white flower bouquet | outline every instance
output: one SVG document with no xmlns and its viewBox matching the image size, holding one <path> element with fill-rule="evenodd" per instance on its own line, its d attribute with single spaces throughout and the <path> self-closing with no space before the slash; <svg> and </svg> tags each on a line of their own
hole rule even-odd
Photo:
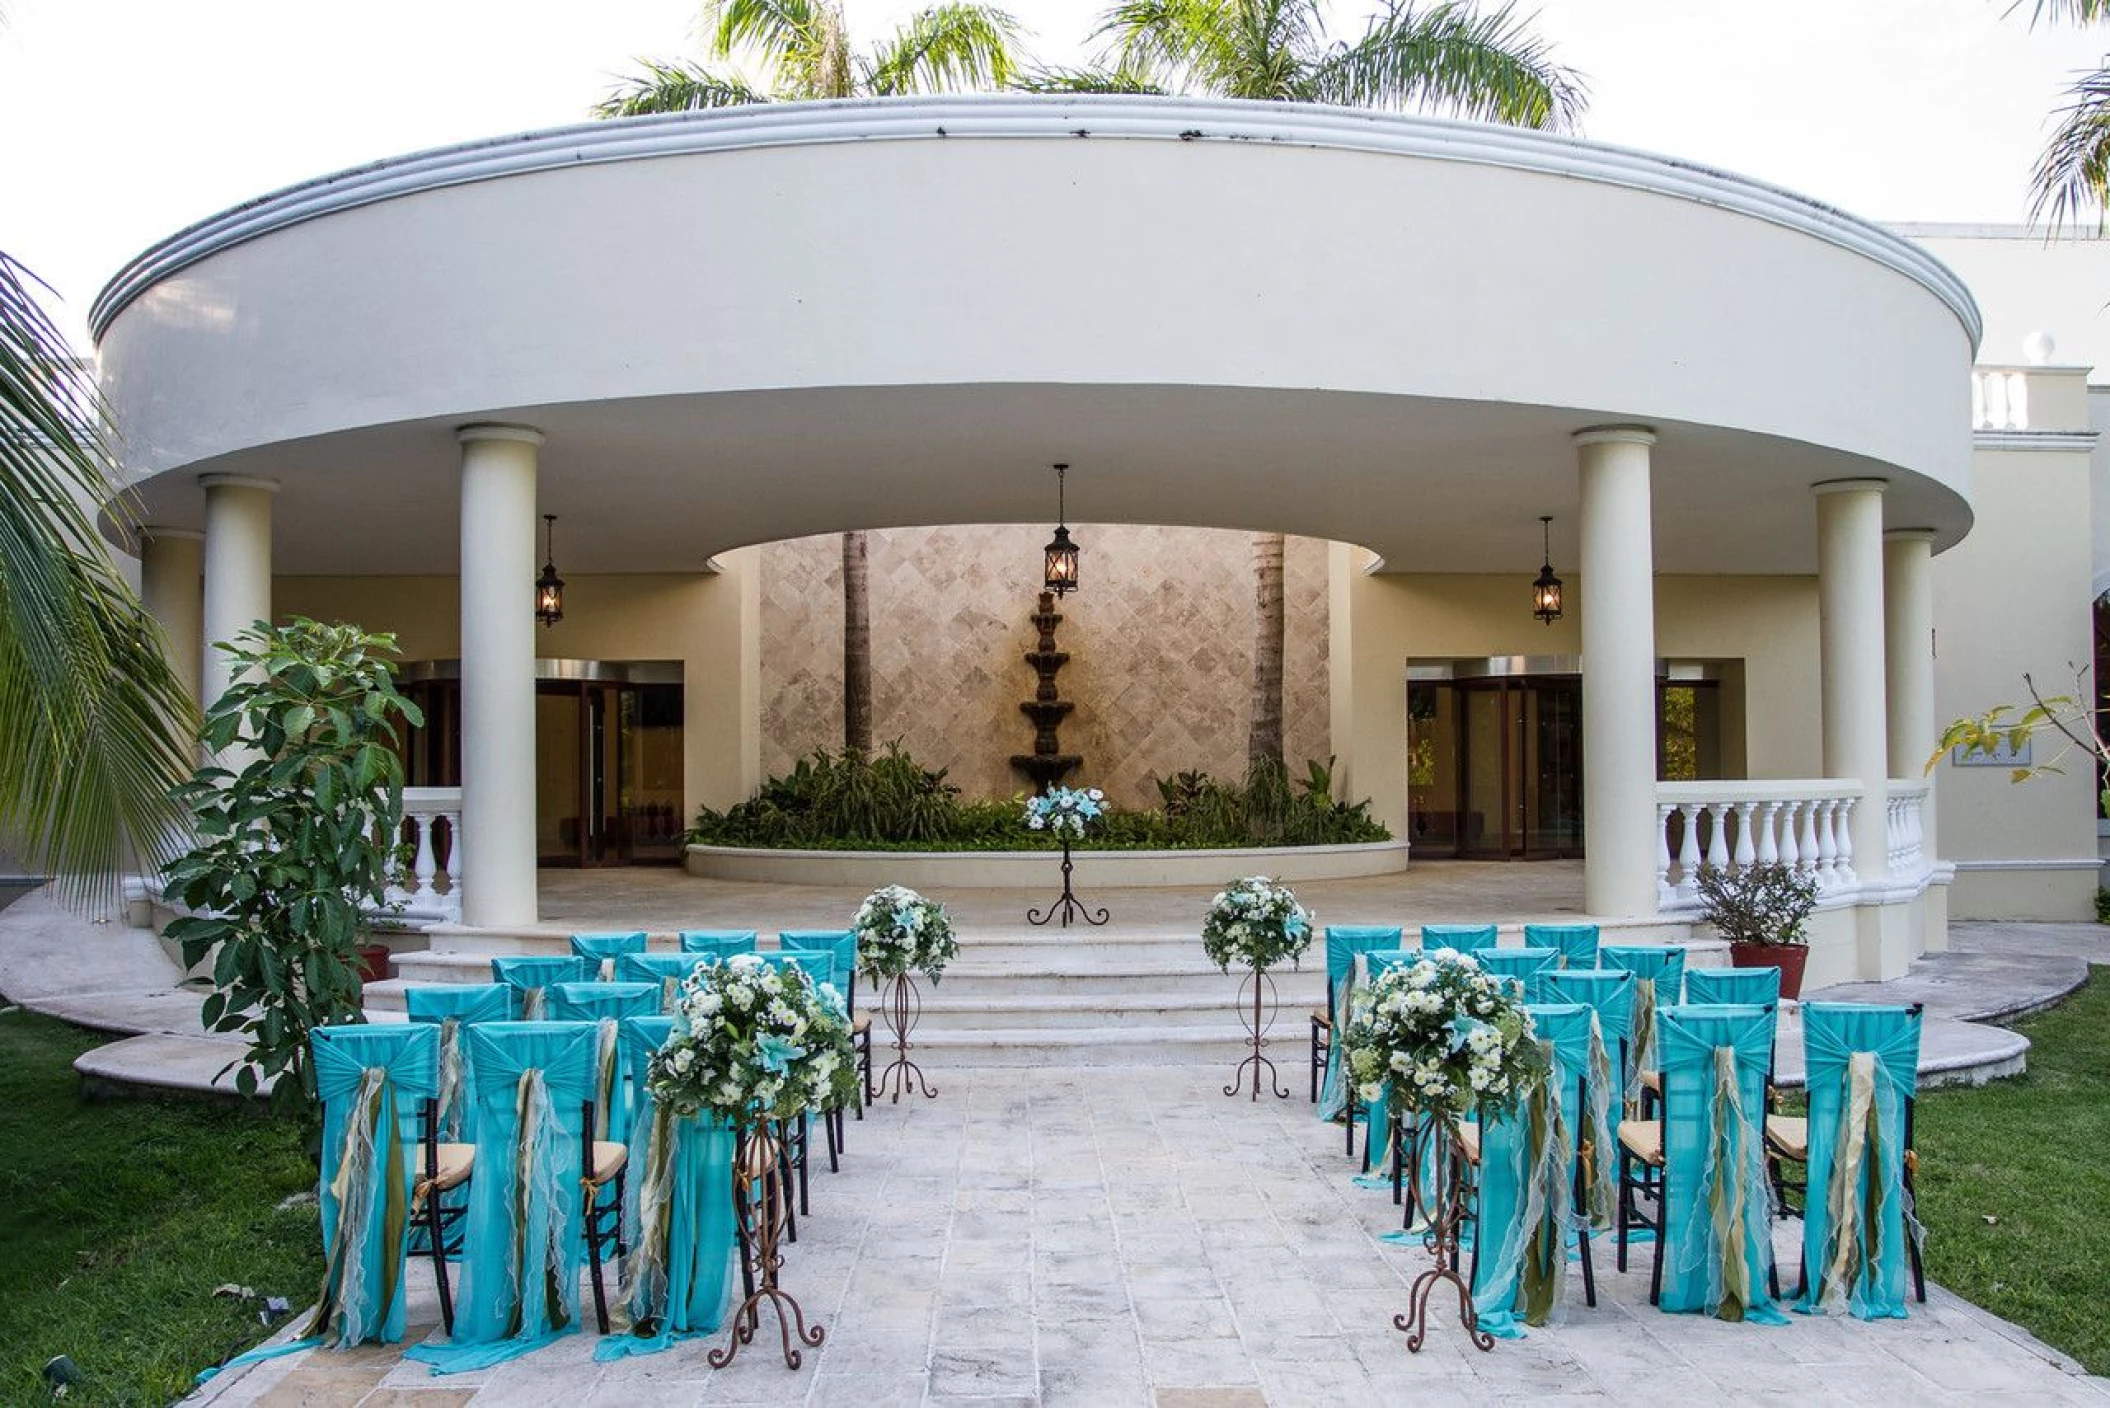
<svg viewBox="0 0 2110 1408">
<path fill-rule="evenodd" d="M 1233 960 L 1253 969 L 1271 968 L 1287 958 L 1294 964 L 1312 941 L 1311 915 L 1299 905 L 1292 891 L 1262 876 L 1237 880 L 1215 896 L 1203 926 L 1202 937 L 1207 956 L 1226 972 Z"/>
<path fill-rule="evenodd" d="M 1449 1122 L 1511 1110 L 1547 1074 L 1548 1062 L 1535 1036 L 1517 985 L 1485 972 L 1472 958 L 1447 948 L 1431 951 L 1413 964 L 1387 969 L 1357 991 L 1344 1039 L 1349 1073 L 1364 1101 L 1386 1096 L 1397 1109 L 1413 1109 Z"/>
<path fill-rule="evenodd" d="M 1105 794 L 1098 788 L 1077 789 L 1056 786 L 1045 794 L 1026 798 L 1023 821 L 1029 830 L 1049 832 L 1059 838 L 1074 840 L 1082 839 L 1089 827 L 1099 821 L 1106 812 Z"/>
<path fill-rule="evenodd" d="M 894 979 L 912 970 L 920 971 L 934 984 L 940 981 L 945 966 L 957 955 L 958 946 L 944 907 L 903 886 L 886 886 L 867 897 L 859 907 L 852 926 L 856 933 L 859 968 L 883 979 Z"/>
<path fill-rule="evenodd" d="M 796 965 L 780 969 L 749 953 L 701 967 L 682 983 L 671 1036 L 650 1060 L 648 1079 L 654 1098 L 683 1115 L 706 1111 L 735 1123 L 793 1118 L 802 1110 L 829 1108 L 855 1099 L 856 1081 L 849 1020 L 841 994 L 829 983 L 817 984 Z"/>
</svg>

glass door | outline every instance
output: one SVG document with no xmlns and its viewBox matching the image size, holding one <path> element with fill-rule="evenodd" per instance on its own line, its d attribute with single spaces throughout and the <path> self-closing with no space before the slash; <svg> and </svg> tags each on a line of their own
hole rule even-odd
<svg viewBox="0 0 2110 1408">
<path fill-rule="evenodd" d="M 1495 859 L 1572 857 L 1582 855 L 1581 695 L 1579 681 L 1542 678 L 1459 683 L 1455 688 L 1461 722 L 1458 731 L 1460 816 L 1457 854 L 1467 858 Z"/>
<path fill-rule="evenodd" d="M 1581 697 L 1579 682 L 1566 680 L 1532 680 L 1522 687 L 1525 713 L 1522 735 L 1525 748 L 1522 853 L 1526 859 L 1577 857 L 1582 854 L 1583 827 L 1582 794 Z"/>
<path fill-rule="evenodd" d="M 1495 859 L 1511 857 L 1517 851 L 1521 830 L 1520 752 L 1515 745 L 1520 730 L 1522 692 L 1503 681 L 1459 687 L 1462 720 L 1460 757 L 1462 802 L 1458 853 L 1464 857 Z"/>
</svg>

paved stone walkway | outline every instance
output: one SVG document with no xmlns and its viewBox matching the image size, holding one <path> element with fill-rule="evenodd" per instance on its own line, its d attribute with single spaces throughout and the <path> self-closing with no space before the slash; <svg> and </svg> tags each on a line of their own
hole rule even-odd
<svg viewBox="0 0 2110 1408">
<path fill-rule="evenodd" d="M 440 1380 L 380 1349 L 289 1357 L 216 1381 L 199 1401 L 226 1408 L 308 1405 L 573 1405 L 577 1408 L 706 1404 L 1017 1405 L 1178 1408 L 1426 1403 L 2110 1404 L 2105 1382 L 2082 1377 L 2019 1331 L 1941 1292 L 1902 1323 L 1798 1317 L 1776 1329 L 1659 1314 L 1646 1305 L 1647 1260 L 1621 1276 L 1602 1247 L 1597 1309 L 1583 1307 L 1577 1274 L 1568 1321 L 1478 1354 L 1448 1322 L 1417 1357 L 1390 1326 L 1427 1254 L 1375 1240 L 1398 1221 L 1387 1193 L 1353 1186 L 1337 1129 L 1320 1124 L 1302 1099 L 1253 1103 L 1221 1094 L 1226 1073 L 1158 1069 L 1135 1072 L 932 1071 L 941 1096 L 877 1109 L 851 1132 L 842 1174 L 816 1173 L 813 1211 L 787 1261 L 784 1283 L 827 1328 L 827 1342 L 794 1374 L 774 1354 L 772 1325 L 723 1372 L 707 1368 L 703 1340 L 654 1357 L 598 1366 L 588 1333 L 491 1371 Z M 429 1274 L 417 1268 L 415 1320 L 432 1320 Z M 1784 1279 L 1793 1281 L 1792 1224 L 1782 1238 Z"/>
</svg>

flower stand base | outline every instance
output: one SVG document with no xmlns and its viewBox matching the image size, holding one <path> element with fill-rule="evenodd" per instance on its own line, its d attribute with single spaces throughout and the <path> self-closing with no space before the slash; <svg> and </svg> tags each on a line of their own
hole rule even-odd
<svg viewBox="0 0 2110 1408">
<path fill-rule="evenodd" d="M 893 1058 L 867 1090 L 867 1100 L 874 1102 L 891 1087 L 891 1103 L 898 1103 L 903 1094 L 914 1094 L 919 1090 L 928 1098 L 935 1098 L 937 1092 L 908 1054 L 911 1046 L 910 1033 L 920 1017 L 920 994 L 912 976 L 904 972 L 892 980 L 881 1007 L 881 1014 L 892 1035 Z"/>
<path fill-rule="evenodd" d="M 1044 925 L 1060 915 L 1061 926 L 1067 928 L 1075 917 L 1080 917 L 1089 925 L 1098 926 L 1106 924 L 1110 918 L 1110 912 L 1103 907 L 1095 911 L 1075 897 L 1072 886 L 1073 867 L 1070 843 L 1066 837 L 1063 842 L 1061 867 L 1062 881 L 1062 893 L 1044 912 L 1037 908 L 1028 908 L 1027 921 L 1035 925 Z"/>
<path fill-rule="evenodd" d="M 1472 1345 L 1483 1352 L 1492 1351 L 1495 1337 L 1480 1328 L 1468 1285 L 1459 1273 L 1461 1228 L 1467 1217 L 1464 1194 L 1464 1161 L 1448 1128 L 1440 1120 L 1419 1121 L 1435 1142 L 1433 1188 L 1424 1191 L 1420 1186 L 1421 1157 L 1412 1157 L 1416 1199 L 1428 1210 L 1429 1222 L 1423 1241 L 1434 1257 L 1435 1265 L 1417 1276 L 1410 1289 L 1408 1310 L 1393 1317 L 1394 1328 L 1408 1334 L 1407 1349 L 1418 1354 L 1426 1341 L 1431 1298 L 1440 1286 L 1447 1283 L 1457 1290 L 1460 1318 Z"/>
<path fill-rule="evenodd" d="M 1268 1041 L 1267 1033 L 1276 1021 L 1279 995 L 1272 977 L 1263 968 L 1254 968 L 1241 984 L 1239 1008 L 1242 1022 L 1247 1028 L 1251 1051 L 1234 1072 L 1234 1080 L 1223 1089 L 1226 1096 L 1235 1096 L 1246 1085 L 1246 1072 L 1251 1071 L 1251 1099 L 1257 1103 L 1262 1088 L 1263 1072 L 1276 1097 L 1286 1099 L 1291 1092 L 1281 1083 L 1275 1064 L 1263 1053 Z"/>
<path fill-rule="evenodd" d="M 788 1218 L 788 1192 L 782 1176 L 779 1140 L 764 1125 L 741 1128 L 736 1152 L 735 1191 L 742 1270 L 749 1292 L 731 1316 L 732 1339 L 725 1347 L 710 1349 L 706 1360 L 714 1370 L 730 1364 L 741 1346 L 752 1343 L 759 1328 L 762 1307 L 767 1303 L 778 1319 L 783 1353 L 788 1369 L 797 1370 L 804 1360 L 800 1346 L 818 1347 L 827 1334 L 821 1325 L 807 1326 L 799 1302 L 778 1287 L 778 1275 L 783 1259 L 779 1244 Z"/>
</svg>

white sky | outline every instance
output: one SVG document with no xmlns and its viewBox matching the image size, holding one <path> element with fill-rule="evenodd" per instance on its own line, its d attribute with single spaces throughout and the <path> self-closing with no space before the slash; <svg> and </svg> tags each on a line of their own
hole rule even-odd
<svg viewBox="0 0 2110 1408">
<path fill-rule="evenodd" d="M 282 185 L 378 158 L 450 142 L 578 121 L 635 55 L 692 56 L 699 48 L 696 0 L 375 0 L 352 6 L 261 0 L 0 0 L 0 245 L 57 289 L 61 325 L 79 340 L 94 292 L 132 254 L 189 222 Z M 1539 0 L 1539 29 L 1592 88 L 1583 135 L 1727 167 L 1881 220 L 2018 222 L 2024 217 L 2028 170 L 2051 111 L 2075 71 L 2101 62 L 2110 31 L 2032 30 L 2003 0 Z M 1087 0 L 1011 0 L 1043 60 L 1078 63 L 1099 4 Z M 915 0 L 845 0 L 854 39 L 870 39 L 916 7 Z M 1348 34 L 1374 5 L 1337 3 Z"/>
</svg>

